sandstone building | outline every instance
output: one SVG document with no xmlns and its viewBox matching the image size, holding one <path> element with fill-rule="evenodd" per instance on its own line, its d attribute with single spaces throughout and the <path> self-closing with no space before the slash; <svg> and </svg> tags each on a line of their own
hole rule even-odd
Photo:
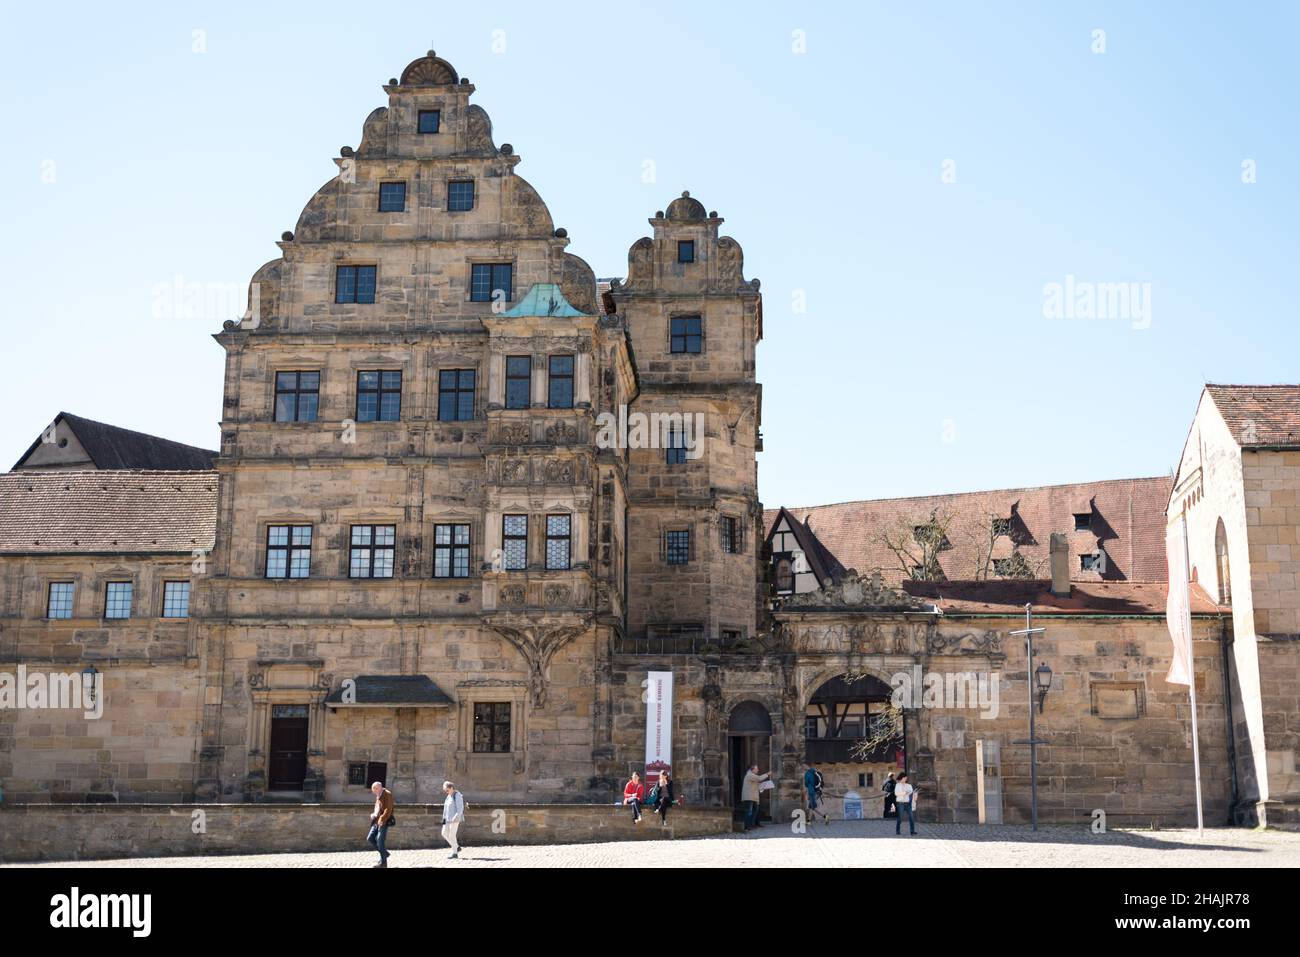
<svg viewBox="0 0 1300 957">
<path fill-rule="evenodd" d="M 437 802 L 443 778 L 455 778 L 474 802 L 610 802 L 645 759 L 647 674 L 673 672 L 672 766 L 688 803 L 729 806 L 748 763 L 772 768 L 781 785 L 764 796 L 764 813 L 783 818 L 799 805 L 799 764 L 807 755 L 826 771 L 838 810 L 863 797 L 868 815 L 887 771 L 905 765 L 922 785 L 921 818 L 977 820 L 977 752 L 999 755 L 984 774 L 999 781 L 1007 821 L 1028 816 L 1028 754 L 1021 741 L 1037 666 L 1050 662 L 1052 681 L 1041 703 L 1040 802 L 1044 820 L 1084 821 L 1099 807 L 1119 821 L 1187 822 L 1191 814 L 1188 697 L 1164 681 L 1171 650 L 1164 622 L 1164 513 L 1179 514 L 1191 496 L 1197 682 L 1208 821 L 1293 819 L 1296 810 L 1297 658 L 1293 548 L 1300 441 L 1274 427 L 1300 420 L 1299 392 L 1235 391 L 1242 408 L 1269 396 L 1265 444 L 1236 442 L 1219 397 L 1204 399 L 1178 478 L 1021 490 L 913 502 L 763 511 L 759 500 L 761 296 L 721 218 L 685 192 L 649 219 L 650 235 L 631 244 L 625 277 L 599 281 L 569 242 L 454 68 L 430 51 L 384 86 L 388 102 L 365 119 L 359 145 L 340 150 L 337 175 L 310 198 L 276 258 L 255 273 L 248 313 L 214 335 L 226 355 L 219 455 L 62 414 L 0 484 L 0 675 L 25 670 L 102 675 L 103 718 L 66 710 L 0 707 L 0 781 L 6 801 L 362 802 L 378 778 L 405 803 Z M 944 701 L 903 709 L 903 737 L 862 755 L 856 749 L 889 699 L 893 677 L 919 670 L 997 688 L 997 710 Z M 918 580 L 879 548 L 877 529 L 914 527 L 942 507 L 974 517 L 975 533 L 939 550 L 942 574 Z M 1026 605 L 1048 630 L 1032 663 L 1009 632 L 1023 626 Z M 1238 464 L 1209 473 L 1204 448 Z M 1221 518 L 1228 545 L 1215 546 L 1210 517 Z"/>
</svg>

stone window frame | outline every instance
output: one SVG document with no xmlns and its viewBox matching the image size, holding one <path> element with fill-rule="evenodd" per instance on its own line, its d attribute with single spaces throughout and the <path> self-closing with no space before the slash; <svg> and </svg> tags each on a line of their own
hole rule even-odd
<svg viewBox="0 0 1300 957">
<path fill-rule="evenodd" d="M 676 240 L 676 263 L 681 265 L 692 264 L 698 261 L 696 248 L 697 244 L 696 239 L 693 238 L 689 239 L 680 239 Z M 689 258 L 683 258 L 684 246 L 689 246 Z"/>
<path fill-rule="evenodd" d="M 1103 720 L 1140 720 L 1146 717 L 1148 713 L 1146 697 L 1146 687 L 1144 681 L 1097 679 L 1089 682 L 1090 707 L 1089 716 Z M 1130 717 L 1100 714 L 1097 692 L 1104 689 L 1131 691 L 1135 693 L 1136 714 Z"/>
<path fill-rule="evenodd" d="M 118 566 L 102 571 L 95 572 L 90 580 L 90 588 L 96 596 L 97 606 L 93 614 L 102 624 L 110 627 L 130 624 L 137 618 L 149 616 L 141 614 L 148 604 L 140 598 L 144 594 L 142 569 L 123 566 Z M 122 582 L 129 580 L 132 584 L 132 602 L 131 615 L 126 618 L 106 618 L 107 594 L 107 586 L 109 582 Z"/>
<path fill-rule="evenodd" d="M 516 301 L 515 292 L 519 275 L 517 257 L 511 254 L 507 257 L 485 257 L 469 256 L 465 257 L 466 271 L 466 283 L 464 301 L 468 303 L 482 303 L 491 306 L 494 301 L 490 294 L 491 288 L 487 299 L 473 299 L 473 274 L 475 266 L 510 266 L 511 272 L 509 295 L 502 301 L 509 302 Z"/>
<path fill-rule="evenodd" d="M 139 615 L 140 607 L 138 600 L 140 589 L 134 576 L 111 576 L 105 579 L 103 593 L 104 599 L 101 611 L 101 619 L 105 622 L 118 622 L 127 621 L 136 617 L 148 617 Z M 114 585 L 120 586 L 124 585 L 129 586 L 129 595 L 126 615 L 109 615 L 109 607 Z"/>
<path fill-rule="evenodd" d="M 399 422 L 406 421 L 413 414 L 418 415 L 419 410 L 413 407 L 421 398 L 416 379 L 416 361 L 413 355 L 405 352 L 393 353 L 376 350 L 367 350 L 354 353 L 348 357 L 347 370 L 350 377 L 346 414 L 356 425 L 365 428 L 390 428 Z M 360 372 L 401 372 L 402 381 L 398 420 L 376 420 L 361 421 L 356 417 Z M 324 370 L 322 369 L 321 390 L 324 395 Z M 318 404 L 318 422 L 320 419 L 320 408 Z"/>
<path fill-rule="evenodd" d="M 433 391 L 437 398 L 433 419 L 441 425 L 453 425 L 484 420 L 485 416 L 483 412 L 484 404 L 483 375 L 479 363 L 469 362 L 461 365 L 438 365 L 433 370 Z M 463 391 L 460 385 L 460 373 L 472 372 L 475 380 L 471 390 L 473 398 L 472 410 L 469 418 L 459 418 L 459 397 Z M 456 373 L 456 387 L 449 393 L 456 396 L 455 418 L 443 418 L 443 398 L 442 377 L 444 373 Z M 448 362 L 457 362 L 454 358 Z"/>
<path fill-rule="evenodd" d="M 415 131 L 417 135 L 436 135 L 442 132 L 441 123 L 441 108 L 436 109 L 418 109 L 416 119 Z M 436 117 L 433 130 L 426 130 L 422 129 L 422 120 L 425 115 L 432 115 Z"/>
<path fill-rule="evenodd" d="M 475 547 L 481 548 L 484 532 L 483 520 L 481 514 L 464 511 L 449 511 L 436 514 L 426 519 L 426 539 L 429 543 L 429 557 L 426 577 L 431 581 L 437 583 L 446 583 L 459 587 L 481 577 L 481 556 L 476 562 Z M 463 577 L 436 577 L 436 527 L 441 525 L 468 525 L 470 529 L 469 560 L 468 576 Z"/>
<path fill-rule="evenodd" d="M 319 544 L 337 557 L 330 564 L 339 578 L 353 584 L 365 582 L 390 582 L 407 577 L 403 572 L 407 551 L 403 543 L 404 508 L 346 508 L 337 511 L 337 541 L 329 537 L 325 528 L 318 528 L 313 534 L 313 550 Z M 387 578 L 351 577 L 351 539 L 353 526 L 394 526 L 394 554 L 393 575 Z"/>
<path fill-rule="evenodd" d="M 545 392 L 545 405 L 548 410 L 557 411 L 570 411 L 578 407 L 578 385 L 579 367 L 578 352 L 560 351 L 547 354 L 545 368 L 546 375 Z M 568 380 L 569 384 L 569 405 L 552 405 L 552 392 L 551 388 L 553 379 Z M 571 367 L 568 375 L 556 375 L 553 371 L 553 364 L 556 359 L 570 359 Z"/>
<path fill-rule="evenodd" d="M 674 357 L 691 357 L 707 355 L 708 351 L 707 323 L 702 309 L 673 311 L 668 316 L 668 320 L 665 326 L 665 344 L 667 353 Z M 698 352 L 684 351 L 673 351 L 673 321 L 679 319 L 692 319 L 692 318 L 700 320 L 700 347 Z"/>
<path fill-rule="evenodd" d="M 259 538 L 258 559 L 253 576 L 268 581 L 282 582 L 305 581 L 312 579 L 318 557 L 317 549 L 320 542 L 320 523 L 313 517 L 307 516 L 273 515 L 269 517 L 259 517 L 257 525 Z M 306 526 L 312 528 L 311 542 L 307 576 L 295 578 L 288 575 L 286 565 L 286 575 L 273 577 L 268 574 L 269 554 L 269 529 L 273 526 Z M 292 551 L 292 531 L 290 537 L 290 551 Z M 291 556 L 287 554 L 287 563 Z"/>
<path fill-rule="evenodd" d="M 49 622 L 63 622 L 78 619 L 79 601 L 84 592 L 82 575 L 79 573 L 45 575 L 41 577 L 42 587 L 35 597 L 40 602 L 39 613 L 31 616 Z M 50 591 L 53 584 L 71 584 L 73 588 L 71 604 L 71 615 L 67 618 L 48 618 Z"/>
<path fill-rule="evenodd" d="M 382 273 L 379 261 L 364 262 L 366 261 L 336 260 L 332 263 L 334 267 L 331 283 L 331 304 L 348 306 L 377 305 L 380 300 L 380 292 Z M 352 299 L 339 301 L 339 271 L 344 268 L 371 268 L 375 270 L 374 293 L 374 299 L 367 301 L 359 301 L 356 297 L 355 286 Z"/>
<path fill-rule="evenodd" d="M 353 386 L 352 421 L 359 425 L 383 425 L 402 421 L 406 387 L 409 381 L 407 363 L 399 363 L 397 368 L 393 368 L 394 363 L 385 363 L 380 359 L 378 364 L 366 366 L 354 366 L 352 381 Z M 363 392 L 375 394 L 375 418 L 361 419 L 359 403 Z M 393 419 L 382 418 L 384 394 L 397 393 L 397 417 Z M 378 375 L 375 388 L 362 390 L 361 375 L 371 373 Z M 400 376 L 400 382 L 396 389 L 384 386 L 384 374 L 396 373 Z"/>
<path fill-rule="evenodd" d="M 459 213 L 472 212 L 478 207 L 479 199 L 476 180 L 471 176 L 458 176 L 454 175 L 446 180 L 446 187 L 444 197 L 444 211 L 451 213 Z M 470 206 L 452 209 L 452 186 L 469 184 L 470 190 Z"/>
<path fill-rule="evenodd" d="M 407 209 L 407 200 L 409 193 L 407 180 L 380 180 L 377 185 L 377 211 L 383 213 L 405 213 Z M 385 208 L 384 201 L 384 190 L 385 186 L 401 186 L 401 208 Z"/>
<path fill-rule="evenodd" d="M 570 508 L 556 507 L 547 510 L 543 516 L 543 531 L 542 568 L 547 571 L 568 571 L 574 568 L 575 539 L 577 528 L 576 512 Z M 565 564 L 561 566 L 552 566 L 550 562 L 550 545 L 551 541 L 563 541 L 567 543 L 567 555 Z M 551 535 L 551 522 L 552 518 L 564 518 L 568 523 L 568 532 L 565 536 Z"/>
<path fill-rule="evenodd" d="M 499 684 L 458 685 L 456 689 L 457 709 L 457 748 L 459 753 L 477 759 L 511 756 L 517 761 L 522 759 L 526 748 L 528 724 L 527 699 L 528 691 L 526 681 Z M 505 752 L 474 752 L 473 747 L 473 708 L 476 703 L 511 703 L 511 735 L 510 750 Z"/>
<path fill-rule="evenodd" d="M 736 555 L 743 555 L 746 546 L 745 524 L 741 516 L 724 510 L 718 517 L 719 536 L 718 540 L 720 549 L 723 554 Z M 729 522 L 733 524 L 732 548 L 727 549 L 726 532 Z"/>
<path fill-rule="evenodd" d="M 191 616 L 191 610 L 194 593 L 193 582 L 191 578 L 173 578 L 163 577 L 160 583 L 160 594 L 158 603 L 159 617 L 164 620 L 171 621 L 179 621 L 188 620 Z M 168 615 L 167 593 L 169 585 L 183 585 L 187 586 L 185 598 L 185 615 Z"/>
<path fill-rule="evenodd" d="M 693 533 L 693 527 L 686 523 L 671 523 L 663 527 L 661 538 L 661 555 L 664 563 L 670 567 L 687 567 L 696 561 L 697 555 L 696 537 Z M 670 533 L 686 533 L 687 558 L 683 561 L 677 562 L 671 560 L 669 541 Z"/>
<path fill-rule="evenodd" d="M 269 421 L 279 426 L 304 426 L 318 424 L 321 420 L 321 400 L 325 376 L 324 362 L 317 358 L 306 359 L 300 362 L 297 357 L 287 359 L 282 363 L 276 363 L 271 370 L 268 383 L 268 399 Z M 285 393 L 295 395 L 295 417 L 291 419 L 278 419 L 279 375 L 291 373 L 298 377 L 295 381 L 295 389 Z M 315 416 L 310 419 L 299 418 L 299 397 L 305 392 L 301 388 L 301 375 L 314 373 L 317 377 Z M 311 394 L 312 390 L 306 390 L 306 394 Z"/>
</svg>

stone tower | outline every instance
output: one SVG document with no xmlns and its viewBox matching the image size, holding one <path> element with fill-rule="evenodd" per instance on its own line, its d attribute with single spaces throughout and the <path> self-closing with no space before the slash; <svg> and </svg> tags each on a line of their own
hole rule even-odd
<svg viewBox="0 0 1300 957">
<path fill-rule="evenodd" d="M 743 253 L 735 240 L 718 234 L 723 220 L 685 192 L 649 221 L 654 235 L 639 240 L 630 248 L 627 279 L 613 282 L 610 291 L 630 333 L 640 389 L 634 411 L 651 419 L 652 447 L 630 449 L 628 505 L 629 575 L 629 638 L 648 639 L 648 647 L 687 652 L 713 645 L 727 647 L 752 639 L 757 628 L 756 560 L 762 512 L 757 493 L 756 453 L 760 448 L 761 389 L 755 378 L 755 349 L 763 331 L 759 281 L 743 279 Z"/>
</svg>

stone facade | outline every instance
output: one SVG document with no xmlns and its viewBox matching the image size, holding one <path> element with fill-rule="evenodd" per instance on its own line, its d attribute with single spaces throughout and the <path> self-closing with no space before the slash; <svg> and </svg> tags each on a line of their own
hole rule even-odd
<svg viewBox="0 0 1300 957">
<path fill-rule="evenodd" d="M 1300 499 L 1300 448 L 1279 447 L 1287 436 L 1272 435 L 1264 412 L 1255 417 L 1238 407 L 1249 396 L 1270 395 L 1270 387 L 1206 386 L 1183 452 L 1168 511 L 1170 516 L 1186 515 L 1190 563 L 1195 577 L 1229 609 L 1232 621 L 1231 663 L 1234 692 L 1232 702 L 1236 765 L 1241 791 L 1240 819 L 1247 822 L 1300 824 L 1300 772 L 1296 769 L 1300 748 L 1300 560 Z"/>
<path fill-rule="evenodd" d="M 801 520 L 787 530 L 814 559 L 814 580 L 775 595 L 757 481 L 762 399 L 755 371 L 763 303 L 736 241 L 719 233 L 722 220 L 685 192 L 650 220 L 653 234 L 632 244 L 626 278 L 599 282 L 493 133 L 471 85 L 431 51 L 384 87 L 388 103 L 365 119 L 360 146 L 340 149 L 339 174 L 312 196 L 277 258 L 256 271 L 247 315 L 214 335 L 226 354 L 220 449 L 213 471 L 145 473 L 131 457 L 112 480 L 90 470 L 107 452 L 36 450 L 31 469 L 0 477 L 0 674 L 22 665 L 103 671 L 105 717 L 97 722 L 47 711 L 0 710 L 0 783 L 9 802 L 367 803 L 369 782 L 381 777 L 406 807 L 437 803 L 444 778 L 456 780 L 474 807 L 613 804 L 629 771 L 644 769 L 647 673 L 672 671 L 675 697 L 671 718 L 675 778 L 687 807 L 728 808 L 748 763 L 772 770 L 780 785 L 762 798 L 765 815 L 784 820 L 803 803 L 800 761 L 816 752 L 837 814 L 854 791 L 871 816 L 887 770 L 904 765 L 916 778 L 921 820 L 976 821 L 975 742 L 999 744 L 1006 821 L 1028 819 L 1027 691 L 1041 662 L 1054 670 L 1040 718 L 1039 812 L 1046 821 L 1085 823 L 1100 808 L 1116 823 L 1187 824 L 1192 818 L 1189 706 L 1184 689 L 1164 683 L 1171 648 L 1164 620 L 1165 585 L 1119 578 L 890 584 L 846 569 Z M 1187 455 L 1171 509 L 1191 495 L 1198 706 L 1207 822 L 1294 795 L 1299 677 L 1295 664 L 1295 451 L 1241 450 L 1204 407 L 1197 420 L 1219 464 L 1200 490 Z M 997 691 L 997 711 L 944 700 L 905 706 L 903 741 L 859 761 L 846 750 L 900 675 L 958 676 Z M 1231 608 L 1213 598 L 1214 532 L 1198 518 L 1216 501 L 1235 575 Z M 99 607 L 107 581 L 131 580 L 139 602 L 131 617 L 111 622 Z M 187 618 L 162 618 L 160 587 L 175 576 L 193 585 Z M 77 582 L 74 614 L 54 620 L 45 605 L 51 581 Z M 1023 626 L 1026 604 L 1046 630 L 1033 663 L 1010 633 Z M 59 516 L 105 513 L 93 543 Z M 173 501 L 153 473 L 211 493 Z M 255 826 L 278 834 L 278 807 Z M 185 517 L 206 515 L 207 532 L 191 531 Z M 1084 508 L 1064 498 L 1042 515 Z M 203 450 L 170 450 L 183 463 Z"/>
</svg>

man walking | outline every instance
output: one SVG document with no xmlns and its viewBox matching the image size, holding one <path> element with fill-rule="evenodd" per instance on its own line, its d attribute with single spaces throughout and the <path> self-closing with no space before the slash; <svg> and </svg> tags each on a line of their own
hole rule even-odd
<svg viewBox="0 0 1300 957">
<path fill-rule="evenodd" d="M 824 780 L 821 774 L 809 760 L 804 762 L 804 785 L 807 796 L 810 824 L 819 813 L 825 825 L 829 826 L 830 822 L 829 816 L 823 809 L 820 813 L 818 809 L 822 802 Z"/>
<path fill-rule="evenodd" d="M 370 788 L 376 799 L 370 820 L 371 826 L 367 840 L 378 852 L 381 858 L 374 868 L 386 868 L 389 854 L 386 848 L 387 833 L 393 822 L 395 807 L 395 799 L 391 792 L 379 782 L 374 782 Z"/>
<path fill-rule="evenodd" d="M 910 835 L 916 834 L 913 816 L 913 797 L 915 789 L 909 782 L 908 774 L 905 772 L 899 775 L 894 793 L 897 806 L 896 823 L 896 834 L 901 834 L 901 825 L 904 811 L 907 817 Z"/>
<path fill-rule="evenodd" d="M 897 816 L 896 800 L 895 793 L 897 783 L 893 771 L 888 776 L 882 787 L 885 794 L 883 813 L 882 817 L 886 819 L 892 816 Z M 891 809 L 893 813 L 891 816 Z"/>
<path fill-rule="evenodd" d="M 741 796 L 745 819 L 745 832 L 762 826 L 757 821 L 760 790 L 759 785 L 770 778 L 770 772 L 759 775 L 757 764 L 753 764 L 748 771 L 742 783 Z"/>
<path fill-rule="evenodd" d="M 463 796 L 450 781 L 444 781 L 443 786 L 445 796 L 441 834 L 448 843 L 452 851 L 448 859 L 458 859 L 460 847 L 457 838 L 457 832 L 464 818 L 464 801 Z"/>
</svg>

